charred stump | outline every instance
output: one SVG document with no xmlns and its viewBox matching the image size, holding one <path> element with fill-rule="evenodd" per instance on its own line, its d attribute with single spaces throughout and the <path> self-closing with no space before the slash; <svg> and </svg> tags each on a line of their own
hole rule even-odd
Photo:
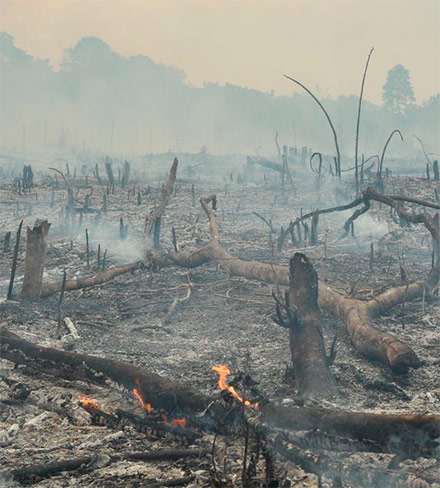
<svg viewBox="0 0 440 488">
<path fill-rule="evenodd" d="M 27 228 L 27 238 L 25 264 L 25 270 L 21 295 L 25 299 L 33 301 L 39 300 L 42 286 L 42 281 L 44 264 L 47 242 L 47 237 L 49 230 L 51 224 L 46 220 L 42 221 L 37 220 L 33 228 Z"/>
<path fill-rule="evenodd" d="M 291 355 L 295 381 L 299 397 L 306 399 L 321 397 L 329 397 L 336 394 L 336 388 L 328 366 L 321 326 L 321 314 L 318 302 L 318 278 L 317 274 L 308 258 L 303 253 L 296 253 L 290 261 L 290 268 L 289 289 L 286 293 L 286 302 L 285 307 L 287 318 L 283 318 L 279 303 L 277 303 L 277 323 L 289 329 Z"/>
</svg>

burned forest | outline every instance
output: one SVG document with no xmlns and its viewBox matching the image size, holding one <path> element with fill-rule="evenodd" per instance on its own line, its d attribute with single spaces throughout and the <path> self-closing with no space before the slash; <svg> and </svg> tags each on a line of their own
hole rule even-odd
<svg viewBox="0 0 440 488">
<path fill-rule="evenodd" d="M 252 46 L 247 62 L 258 52 L 258 63 L 253 86 L 197 82 L 175 66 L 164 66 L 142 54 L 120 55 L 97 37 L 82 38 L 56 65 L 18 48 L 11 34 L 0 32 L 1 66 L 0 215 L 0 487 L 77 488 L 149 487 L 230 488 L 440 488 L 440 251 L 439 94 L 417 104 L 407 68 L 399 63 L 394 40 L 388 54 L 382 41 L 359 62 L 359 38 L 344 44 L 336 34 L 326 40 L 340 59 L 329 70 L 324 55 L 294 53 L 291 62 L 275 37 L 292 40 L 283 20 L 301 18 L 321 41 L 326 38 L 317 11 L 332 20 L 330 2 L 238 2 L 235 8 L 243 14 L 243 35 Z M 225 61 L 213 49 L 219 40 L 229 40 L 230 69 L 223 76 L 237 79 L 244 60 L 233 58 L 246 42 L 238 35 L 228 2 L 148 2 L 132 3 L 129 20 L 124 1 L 109 2 L 105 27 L 133 26 L 133 40 L 141 20 L 144 39 L 154 36 L 150 52 L 176 63 L 154 22 L 180 42 L 182 60 L 193 77 L 200 58 L 220 76 Z M 271 62 L 281 56 L 285 70 L 275 72 L 285 92 L 261 91 L 264 72 L 276 71 Z M 386 56 L 395 61 L 382 88 L 382 105 L 368 101 L 378 73 L 383 76 Z M 100 9 L 99 2 L 66 2 L 72 9 L 91 8 L 70 25 L 73 32 Z M 255 29 L 260 13 L 277 31 L 265 47 Z M 352 3 L 368 19 L 365 1 L 340 1 L 340 19 L 353 18 Z M 401 55 L 424 94 L 429 92 L 405 47 Z M 325 83 L 342 94 L 334 98 L 316 84 L 321 63 L 327 69 Z M 206 43 L 185 57 L 184 48 L 194 29 Z M 36 0 L 49 17 L 69 19 L 67 13 Z M 10 5 L 11 32 L 18 32 L 19 12 Z M 373 29 L 383 42 L 382 15 L 375 15 Z M 414 7 L 402 0 L 400 23 Z M 371 12 L 385 11 L 394 2 L 377 2 Z M 118 39 L 120 52 L 131 53 L 134 48 Z M 407 31 L 397 24 L 389 28 L 405 38 Z M 35 26 L 47 25 L 35 9 Z M 357 86 L 346 88 L 356 71 Z M 65 42 L 53 31 L 53 44 Z M 180 13 L 175 26 L 170 12 Z"/>
<path fill-rule="evenodd" d="M 439 179 L 386 173 L 379 182 L 377 173 L 365 173 L 357 193 L 353 177 L 341 178 L 328 166 L 311 164 L 293 148 L 285 149 L 279 162 L 250 157 L 241 164 L 207 155 L 205 163 L 193 164 L 194 155 L 163 156 L 146 165 L 105 159 L 92 165 L 24 166 L 22 176 L 13 177 L 16 166 L 3 165 L 2 206 L 3 237 L 2 249 L 1 408 L 2 478 L 20 485 L 59 486 L 249 486 L 438 486 L 439 419 L 438 375 Z"/>
</svg>

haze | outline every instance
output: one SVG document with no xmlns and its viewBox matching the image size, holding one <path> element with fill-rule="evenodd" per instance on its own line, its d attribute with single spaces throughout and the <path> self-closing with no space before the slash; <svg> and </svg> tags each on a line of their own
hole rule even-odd
<svg viewBox="0 0 440 488">
<path fill-rule="evenodd" d="M 17 46 L 38 58 L 48 58 L 55 67 L 59 62 L 65 49 L 73 47 L 83 36 L 96 36 L 110 45 L 113 50 L 126 56 L 142 53 L 157 62 L 183 69 L 188 82 L 200 87 L 204 81 L 234 84 L 287 95 L 300 90 L 281 77 L 283 73 L 292 75 L 314 88 L 318 84 L 322 94 L 334 96 L 358 94 L 361 75 L 367 53 L 372 45 L 375 49 L 364 98 L 380 104 L 382 88 L 388 69 L 401 62 L 409 71 L 418 103 L 437 93 L 440 82 L 439 27 L 440 1 L 368 1 L 364 0 L 338 1 L 212 1 L 208 0 L 148 1 L 91 1 L 1 0 L 1 29 L 14 37 Z"/>
</svg>

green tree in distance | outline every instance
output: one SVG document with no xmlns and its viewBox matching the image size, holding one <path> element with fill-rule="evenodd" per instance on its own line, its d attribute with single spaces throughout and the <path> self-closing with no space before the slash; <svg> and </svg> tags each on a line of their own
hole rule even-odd
<svg viewBox="0 0 440 488">
<path fill-rule="evenodd" d="M 386 83 L 384 83 L 382 97 L 384 106 L 394 113 L 403 114 L 410 103 L 415 102 L 414 92 L 409 77 L 409 72 L 403 65 L 399 64 L 388 71 Z"/>
</svg>

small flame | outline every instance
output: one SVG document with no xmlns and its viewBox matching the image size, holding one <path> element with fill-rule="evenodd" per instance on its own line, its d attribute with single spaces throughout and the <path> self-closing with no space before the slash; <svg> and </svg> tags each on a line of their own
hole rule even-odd
<svg viewBox="0 0 440 488">
<path fill-rule="evenodd" d="M 83 404 L 84 405 L 97 410 L 99 409 L 99 405 L 98 401 L 94 399 L 90 399 L 86 396 L 83 396 L 81 400 L 81 401 Z"/>
<path fill-rule="evenodd" d="M 133 387 L 133 393 L 139 401 L 144 409 L 146 410 L 148 414 L 150 414 L 152 409 L 151 404 L 145 402 L 141 394 L 139 389 L 135 387 L 134 389 Z"/>
<path fill-rule="evenodd" d="M 258 409 L 259 405 L 258 402 L 253 404 L 249 401 L 242 398 L 237 392 L 233 386 L 229 386 L 226 381 L 227 376 L 231 374 L 229 368 L 225 365 L 219 365 L 217 366 L 213 366 L 211 369 L 219 374 L 218 384 L 221 390 L 225 390 L 229 392 L 232 396 L 240 402 L 244 404 L 245 406 L 253 408 Z"/>
<path fill-rule="evenodd" d="M 173 424 L 182 428 L 186 428 L 186 419 L 184 418 L 180 419 L 174 419 L 170 422 Z"/>
</svg>

